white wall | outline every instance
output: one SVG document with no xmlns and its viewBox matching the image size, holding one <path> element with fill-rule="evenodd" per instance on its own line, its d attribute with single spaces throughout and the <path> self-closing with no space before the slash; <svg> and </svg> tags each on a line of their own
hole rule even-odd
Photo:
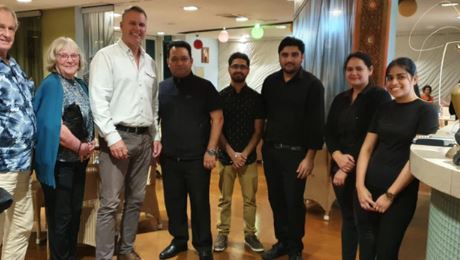
<svg viewBox="0 0 460 260">
<path fill-rule="evenodd" d="M 277 50 L 281 39 L 267 39 L 252 41 L 250 41 L 243 43 L 235 41 L 219 44 L 219 78 L 218 89 L 221 90 L 230 84 L 230 78 L 228 74 L 228 59 L 232 53 L 239 51 L 248 55 L 250 60 L 250 72 L 246 81 L 248 86 L 260 92 L 264 79 L 270 74 L 280 69 Z"/>
<path fill-rule="evenodd" d="M 218 69 L 219 65 L 218 61 L 219 51 L 219 47 L 217 39 L 203 38 L 199 38 L 203 43 L 203 47 L 209 47 L 209 63 L 201 63 L 201 49 L 194 48 L 193 43 L 197 38 L 195 35 L 187 35 L 185 39 L 192 47 L 193 69 L 192 67 L 193 72 L 199 76 L 201 76 L 208 80 L 212 82 L 217 89 L 220 89 L 217 87 L 218 81 Z M 202 71 L 204 75 L 200 75 Z"/>
<path fill-rule="evenodd" d="M 425 41 L 423 49 L 438 47 L 431 50 L 421 52 L 412 50 L 409 45 L 409 35 L 398 35 L 396 39 L 396 57 L 404 56 L 413 59 L 416 63 L 418 71 L 420 88 L 427 84 L 433 87 L 433 95 L 435 98 L 435 102 L 438 102 L 438 96 L 442 96 L 441 100 L 448 104 L 450 100 L 450 90 L 460 79 L 460 49 L 457 48 L 457 44 L 448 44 L 443 68 L 442 85 L 439 90 L 439 78 L 442 56 L 446 42 L 456 41 L 460 41 L 460 33 L 455 33 L 439 34 L 439 33 Z M 417 35 L 411 37 L 411 43 L 413 48 L 418 49 L 422 49 L 422 45 L 428 35 Z M 440 89 L 440 95 L 438 92 Z"/>
</svg>

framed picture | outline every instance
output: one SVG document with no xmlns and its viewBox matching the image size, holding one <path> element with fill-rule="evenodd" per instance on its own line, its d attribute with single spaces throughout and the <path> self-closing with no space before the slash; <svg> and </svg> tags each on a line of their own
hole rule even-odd
<svg viewBox="0 0 460 260">
<path fill-rule="evenodd" d="M 209 63 L 209 47 L 202 47 L 201 50 L 201 62 L 204 63 Z"/>
</svg>

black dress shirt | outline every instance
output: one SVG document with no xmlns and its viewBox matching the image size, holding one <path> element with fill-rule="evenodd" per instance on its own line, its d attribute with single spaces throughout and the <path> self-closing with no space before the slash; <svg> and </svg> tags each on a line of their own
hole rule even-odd
<svg viewBox="0 0 460 260">
<path fill-rule="evenodd" d="M 254 132 L 254 123 L 256 119 L 264 119 L 264 110 L 261 95 L 247 86 L 244 86 L 238 94 L 232 86 L 228 86 L 220 92 L 223 103 L 224 124 L 222 132 L 230 146 L 237 152 L 242 152 L 249 142 Z M 232 164 L 232 160 L 224 150 L 219 156 L 221 163 L 225 165 L 229 165 Z M 255 149 L 249 154 L 245 164 L 252 164 L 256 159 L 256 152 Z"/>
<path fill-rule="evenodd" d="M 301 146 L 307 149 L 322 149 L 323 143 L 324 115 L 324 88 L 320 80 L 312 74 L 302 69 L 290 80 L 285 83 L 282 70 L 269 75 L 264 81 L 262 89 L 262 94 L 267 116 L 266 127 L 264 137 L 264 143 L 280 144 L 294 146 Z"/>
<path fill-rule="evenodd" d="M 211 126 L 210 121 L 210 112 L 221 109 L 222 105 L 219 95 L 212 83 L 191 73 L 189 76 L 180 79 L 176 78 L 169 78 L 160 83 L 159 96 L 159 114 L 161 126 L 163 150 L 162 148 L 162 155 L 187 160 L 201 159 L 205 153 L 209 140 Z"/>
<path fill-rule="evenodd" d="M 335 97 L 331 106 L 326 124 L 325 139 L 328 149 L 331 154 L 335 151 L 339 150 L 343 153 L 352 155 L 357 162 L 359 152 L 363 143 L 373 116 L 377 109 L 384 103 L 391 101 L 391 97 L 384 88 L 373 86 L 367 86 L 358 94 L 354 102 L 352 102 L 353 89 L 346 90 Z"/>
</svg>

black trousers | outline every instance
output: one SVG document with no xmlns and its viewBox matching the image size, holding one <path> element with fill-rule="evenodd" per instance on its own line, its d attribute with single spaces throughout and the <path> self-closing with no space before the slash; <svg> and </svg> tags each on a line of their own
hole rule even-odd
<svg viewBox="0 0 460 260">
<path fill-rule="evenodd" d="M 263 156 L 264 170 L 267 183 L 269 199 L 273 214 L 275 235 L 278 241 L 287 246 L 290 254 L 301 252 L 303 249 L 302 239 L 305 232 L 305 216 L 306 212 L 303 195 L 306 183 L 306 179 L 298 179 L 296 171 L 299 164 L 305 156 L 305 152 L 276 149 L 269 145 L 264 144 L 262 150 Z"/>
<path fill-rule="evenodd" d="M 362 260 L 397 260 L 400 246 L 407 228 L 415 212 L 418 195 L 418 182 L 413 182 L 402 192 L 396 197 L 386 212 L 382 214 L 362 209 L 356 199 L 356 213 L 358 226 L 360 258 Z M 375 192 L 371 191 L 374 202 L 382 193 Z"/>
<path fill-rule="evenodd" d="M 46 213 L 48 228 L 48 237 L 50 253 L 50 259 L 55 260 L 68 260 L 76 259 L 76 250 L 78 234 L 80 223 L 80 217 L 83 200 L 85 183 L 86 169 L 88 161 L 80 162 L 56 162 L 55 171 L 56 185 L 55 189 L 43 185 Z"/>
<path fill-rule="evenodd" d="M 172 243 L 178 245 L 182 245 L 186 244 L 189 238 L 188 230 L 187 211 L 187 194 L 190 198 L 191 208 L 192 242 L 193 246 L 198 250 L 211 250 L 212 246 L 212 236 L 211 232 L 209 195 L 210 175 L 210 170 L 204 168 L 202 160 L 184 161 L 179 161 L 163 156 L 161 157 L 161 165 L 163 173 L 163 178 L 165 205 L 169 221 L 168 227 L 170 234 L 174 237 Z"/>
<path fill-rule="evenodd" d="M 341 238 L 342 254 L 342 260 L 355 260 L 358 246 L 358 232 L 357 228 L 355 215 L 354 210 L 354 206 L 356 194 L 355 182 L 356 178 L 355 171 L 348 173 L 347 177 L 343 186 L 333 186 L 337 201 L 340 207 L 342 216 Z M 332 173 L 331 178 L 333 179 L 338 167 L 333 163 L 331 169 Z"/>
</svg>

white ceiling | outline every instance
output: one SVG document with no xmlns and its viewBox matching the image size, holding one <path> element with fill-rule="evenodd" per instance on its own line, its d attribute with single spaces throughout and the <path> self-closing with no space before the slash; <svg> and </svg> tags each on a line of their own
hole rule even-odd
<svg viewBox="0 0 460 260">
<path fill-rule="evenodd" d="M 93 6 L 107 4 L 115 4 L 115 13 L 122 13 L 128 6 L 135 5 L 141 6 L 147 13 L 148 17 L 148 34 L 155 35 L 160 31 L 173 35 L 182 32 L 194 31 L 245 26 L 252 26 L 257 23 L 265 24 L 282 23 L 291 22 L 293 18 L 294 5 L 293 1 L 283 0 L 74 0 L 34 0 L 30 3 L 19 3 L 14 0 L 2 0 L 1 2 L 17 11 L 57 8 L 67 7 L 79 5 L 82 6 Z M 271 36 L 283 36 L 289 34 L 289 28 L 282 30 L 272 27 L 266 27 L 265 34 Z M 248 22 L 236 22 L 234 18 L 230 18 L 226 16 L 238 16 L 241 15 L 249 18 Z M 189 5 L 194 5 L 200 8 L 194 12 L 187 12 L 183 11 L 183 7 Z M 237 31 L 229 30 L 230 36 L 240 35 L 244 33 L 241 29 Z M 217 37 L 218 31 L 214 33 L 207 33 L 206 35 Z M 115 23 L 118 23 L 120 18 L 116 18 Z M 250 31 L 246 29 L 246 34 Z"/>
<path fill-rule="evenodd" d="M 454 31 L 460 31 L 460 19 L 456 17 L 460 17 L 460 0 L 442 1 L 444 0 L 417 0 L 417 10 L 415 14 L 410 17 L 404 17 L 399 15 L 397 23 L 397 30 L 399 34 L 408 34 L 416 23 L 415 34 L 425 34 L 430 33 L 444 26 L 458 27 L 458 30 Z M 446 2 L 459 3 L 459 5 L 455 7 L 442 7 L 440 3 L 448 3 Z"/>
<path fill-rule="evenodd" d="M 252 26 L 257 23 L 266 24 L 292 22 L 295 2 L 287 0 L 34 0 L 30 3 L 22 4 L 12 0 L 2 0 L 3 3 L 17 11 L 44 9 L 67 7 L 78 5 L 83 6 L 92 6 L 106 4 L 115 4 L 115 12 L 120 13 L 130 5 L 139 5 L 145 9 L 149 17 L 148 34 L 153 35 L 160 31 L 172 35 L 183 32 L 217 29 L 224 27 Z M 428 33 L 446 25 L 460 27 L 460 19 L 456 18 L 460 15 L 460 5 L 456 7 L 441 7 L 440 3 L 450 1 L 434 0 L 417 0 L 418 7 L 416 13 L 408 18 L 399 15 L 397 23 L 398 33 L 403 34 L 408 33 L 420 17 L 428 10 L 432 8 L 417 24 L 415 33 Z M 289 28 L 282 30 L 273 27 L 265 27 L 265 36 L 280 37 L 291 33 Z M 246 30 L 229 30 L 231 39 L 250 32 Z M 240 23 L 226 16 L 237 16 L 242 15 L 250 19 L 246 22 Z M 200 7 L 197 12 L 184 12 L 182 6 L 193 5 Z M 201 37 L 217 37 L 218 31 L 209 33 L 199 33 Z M 460 3 L 460 0 L 451 0 L 455 2 Z"/>
</svg>

